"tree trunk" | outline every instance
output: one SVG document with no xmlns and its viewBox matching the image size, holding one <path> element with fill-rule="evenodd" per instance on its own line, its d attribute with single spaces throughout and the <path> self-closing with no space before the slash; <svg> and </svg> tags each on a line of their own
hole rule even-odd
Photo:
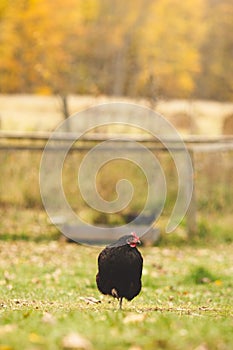
<svg viewBox="0 0 233 350">
<path fill-rule="evenodd" d="M 69 117 L 70 115 L 68 105 L 68 95 L 63 95 L 59 94 L 59 97 L 61 101 L 61 108 L 63 116 L 63 117 L 66 121 L 65 125 L 66 125 L 65 131 L 69 132 L 71 131 L 71 127 Z"/>
<path fill-rule="evenodd" d="M 127 70 L 126 63 L 126 55 L 127 49 L 126 47 L 122 47 L 124 48 L 117 54 L 115 62 L 115 67 L 114 77 L 115 77 L 114 81 L 113 90 L 112 92 L 114 96 L 120 96 L 124 95 L 124 91 L 126 72 L 126 68 Z"/>
</svg>

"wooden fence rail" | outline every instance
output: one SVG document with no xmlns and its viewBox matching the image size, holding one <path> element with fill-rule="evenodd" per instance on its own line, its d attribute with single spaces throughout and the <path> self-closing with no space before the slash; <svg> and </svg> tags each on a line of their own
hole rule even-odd
<svg viewBox="0 0 233 350">
<path fill-rule="evenodd" d="M 76 133 L 68 132 L 50 133 L 52 132 L 36 132 L 4 131 L 0 131 L 0 140 L 27 140 L 48 141 L 53 133 L 53 141 L 75 141 L 80 135 Z M 94 133 L 89 134 L 85 134 L 80 137 L 79 140 L 84 141 L 93 141 L 95 142 L 108 140 L 116 138 L 122 141 L 126 141 L 130 139 L 135 141 L 142 142 L 149 142 L 160 143 L 159 139 L 143 134 L 125 134 Z M 196 135 L 182 136 L 184 143 L 189 144 L 200 144 L 233 143 L 233 135 L 220 135 L 216 136 Z M 171 137 L 161 137 L 164 141 L 177 143 L 180 142 L 177 138 Z"/>
<path fill-rule="evenodd" d="M 64 133 L 66 132 L 53 135 L 53 141 L 58 144 L 49 149 L 56 151 L 64 148 L 64 143 L 74 141 L 71 151 L 77 151 L 81 152 L 90 150 L 93 146 L 92 143 L 95 143 L 114 139 L 118 139 L 113 142 L 127 142 L 131 140 L 146 144 L 146 147 L 151 150 L 167 152 L 168 150 L 161 141 L 169 142 L 169 149 L 180 151 L 183 149 L 179 145 L 180 141 L 174 138 L 163 137 L 162 141 L 143 134 L 105 134 L 95 133 L 82 135 L 78 140 L 81 141 L 81 145 L 74 145 L 79 135 L 76 133 Z M 52 133 L 48 132 L 16 132 L 0 131 L 0 150 L 5 151 L 20 151 L 24 150 L 33 151 L 43 151 L 44 148 Z M 196 135 L 182 137 L 192 161 L 193 169 L 195 169 L 195 153 L 200 152 L 224 152 L 233 151 L 233 135 L 208 136 Z M 186 215 L 187 221 L 187 231 L 190 237 L 197 233 L 197 211 L 195 187 L 195 182 L 192 197 L 189 208 Z M 138 148 L 131 147 L 130 151 L 138 151 Z M 111 150 L 110 145 L 108 150 Z"/>
</svg>

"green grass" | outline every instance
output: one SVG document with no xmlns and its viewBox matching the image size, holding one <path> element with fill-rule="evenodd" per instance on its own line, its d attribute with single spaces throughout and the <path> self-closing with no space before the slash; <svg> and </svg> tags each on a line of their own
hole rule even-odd
<svg viewBox="0 0 233 350">
<path fill-rule="evenodd" d="M 213 172 L 214 159 L 199 155 L 196 158 L 196 183 L 198 214 L 198 235 L 188 240 L 186 233 L 185 218 L 174 233 L 168 235 L 163 232 L 175 201 L 175 196 L 172 166 L 163 155 L 161 160 L 167 170 L 170 190 L 165 209 L 158 225 L 161 230 L 161 238 L 156 247 L 150 248 L 140 248 L 144 257 L 143 286 L 141 294 L 130 303 L 124 303 L 122 312 L 117 311 L 117 301 L 101 296 L 95 286 L 96 260 L 100 249 L 83 247 L 73 244 L 67 244 L 58 240 L 60 235 L 56 228 L 50 224 L 41 204 L 38 182 L 38 174 L 40 154 L 0 152 L 1 181 L 0 189 L 0 350 L 28 350 L 65 349 L 64 338 L 71 333 L 78 333 L 93 345 L 84 348 L 100 349 L 139 350 L 169 349 L 180 350 L 232 350 L 233 311 L 232 290 L 233 286 L 232 253 L 233 244 L 232 227 L 232 189 L 229 185 L 232 181 L 232 163 L 231 154 L 221 155 L 217 162 L 218 166 Z M 80 161 L 73 154 L 64 166 L 66 177 L 63 178 L 65 191 L 73 206 L 84 217 L 93 222 L 102 222 L 107 218 L 85 210 L 79 197 L 67 183 L 75 183 L 76 172 L 72 166 Z M 107 169 L 102 169 L 102 179 L 99 183 L 101 195 L 107 200 L 113 199 L 118 175 L 113 166 L 111 181 L 107 181 Z M 131 212 L 137 212 L 143 199 L 140 195 L 143 181 L 142 175 L 134 178 L 135 170 L 132 166 L 131 174 L 136 190 L 136 197 L 131 208 Z M 110 216 L 108 223 L 121 223 L 127 213 Z M 96 304 L 87 303 L 84 297 L 94 297 L 102 302 Z"/>
<path fill-rule="evenodd" d="M 81 247 L 75 244 L 68 244 L 52 240 L 36 242 L 29 239 L 25 241 L 17 240 L 0 240 L 0 283 L 1 287 L 0 308 L 0 349 L 28 350 L 35 349 L 64 349 L 64 337 L 71 333 L 78 333 L 92 344 L 92 349 L 178 349 L 232 349 L 232 316 L 233 312 L 232 293 L 232 245 L 220 245 L 216 247 L 193 247 L 189 246 L 177 247 L 162 247 L 140 248 L 144 257 L 143 286 L 141 294 L 131 302 L 124 302 L 122 311 L 117 311 L 117 302 L 111 298 L 101 296 L 95 285 L 96 261 L 100 248 Z M 102 302 L 93 304 L 80 298 L 93 297 Z M 197 278 L 199 276 L 208 278 L 201 284 Z"/>
</svg>

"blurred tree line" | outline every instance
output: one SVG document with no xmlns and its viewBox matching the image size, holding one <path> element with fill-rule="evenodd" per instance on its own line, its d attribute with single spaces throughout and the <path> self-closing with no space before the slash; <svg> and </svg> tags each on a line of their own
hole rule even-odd
<svg viewBox="0 0 233 350">
<path fill-rule="evenodd" d="M 233 100 L 233 94 L 233 4 L 232 0 L 188 0 L 183 2 L 178 0 L 136 0 L 132 1 L 114 0 L 1 0 L 0 5 L 0 93 L 36 93 L 57 94 L 64 98 L 64 108 L 66 102 L 65 98 L 69 93 L 86 94 L 101 94 L 136 97 L 143 96 L 155 101 L 158 97 L 175 98 L 202 98 L 222 100 Z"/>
</svg>

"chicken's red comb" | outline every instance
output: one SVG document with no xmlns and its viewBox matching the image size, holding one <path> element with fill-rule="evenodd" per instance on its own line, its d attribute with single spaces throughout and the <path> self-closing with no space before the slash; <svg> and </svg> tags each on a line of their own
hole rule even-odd
<svg viewBox="0 0 233 350">
<path fill-rule="evenodd" d="M 139 239 L 139 238 L 136 234 L 135 232 L 131 232 L 131 234 L 135 239 Z"/>
</svg>

